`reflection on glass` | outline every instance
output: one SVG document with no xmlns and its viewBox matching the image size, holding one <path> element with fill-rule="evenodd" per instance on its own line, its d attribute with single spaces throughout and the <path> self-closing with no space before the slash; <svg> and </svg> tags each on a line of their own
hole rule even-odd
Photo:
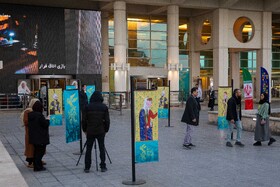
<svg viewBox="0 0 280 187">
<path fill-rule="evenodd" d="M 254 33 L 254 28 L 253 23 L 249 18 L 245 17 L 239 17 L 235 22 L 233 28 L 234 34 L 237 40 L 243 43 L 249 42 L 253 37 Z"/>
<path fill-rule="evenodd" d="M 207 44 L 211 38 L 211 32 L 212 32 L 211 28 L 211 24 L 209 20 L 205 20 L 203 23 L 202 29 L 201 32 L 201 40 L 202 44 Z"/>
</svg>

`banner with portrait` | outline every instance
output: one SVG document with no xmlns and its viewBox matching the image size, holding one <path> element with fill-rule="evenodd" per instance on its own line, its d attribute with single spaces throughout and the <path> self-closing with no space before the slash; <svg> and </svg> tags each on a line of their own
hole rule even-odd
<svg viewBox="0 0 280 187">
<path fill-rule="evenodd" d="M 78 90 L 66 90 L 63 92 L 64 112 L 65 119 L 66 135 L 66 143 L 77 141 L 80 139 L 80 117 L 79 98 L 79 94 Z"/>
<path fill-rule="evenodd" d="M 62 113 L 63 115 L 62 106 L 62 89 L 60 88 L 57 88 L 53 89 L 48 89 L 48 113 L 50 116 L 50 126 L 58 126 L 62 125 Z"/>
<path fill-rule="evenodd" d="M 157 114 L 158 108 L 158 101 L 160 98 L 157 89 L 153 91 L 134 91 L 135 105 L 135 111 L 134 109 L 135 115 L 135 162 L 138 163 L 151 162 L 155 162 L 159 160 L 158 147 L 158 112 Z"/>
<path fill-rule="evenodd" d="M 95 89 L 95 85 L 86 85 L 86 92 L 88 99 L 88 103 L 90 103 L 90 99 L 92 94 L 94 93 Z"/>
<path fill-rule="evenodd" d="M 253 108 L 253 89 L 252 78 L 250 73 L 247 69 L 243 68 L 242 67 L 243 73 L 243 85 L 244 85 L 243 87 L 245 103 L 245 110 L 252 110 Z"/>
<path fill-rule="evenodd" d="M 159 100 L 158 101 L 158 118 L 168 118 L 169 108 L 169 99 L 168 101 L 169 95 L 169 87 L 159 87 L 157 88 Z"/>
<path fill-rule="evenodd" d="M 19 79 L 17 83 L 18 89 L 18 95 L 27 95 L 31 94 L 31 81 L 28 79 Z"/>
<path fill-rule="evenodd" d="M 232 88 L 230 87 L 219 87 L 218 90 L 218 129 L 222 129 L 221 130 L 228 128 L 228 123 L 226 119 L 227 107 L 227 103 L 230 97 L 231 99 L 232 95 Z"/>
<path fill-rule="evenodd" d="M 269 75 L 266 69 L 262 67 L 261 68 L 261 84 L 260 93 L 266 93 L 268 95 L 268 99 L 270 97 L 269 94 L 270 85 L 269 82 Z"/>
</svg>

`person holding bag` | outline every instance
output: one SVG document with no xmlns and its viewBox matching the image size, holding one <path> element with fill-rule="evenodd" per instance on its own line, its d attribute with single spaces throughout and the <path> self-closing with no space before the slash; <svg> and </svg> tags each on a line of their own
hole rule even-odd
<svg viewBox="0 0 280 187">
<path fill-rule="evenodd" d="M 271 137 L 271 131 L 270 133 L 269 123 L 270 107 L 268 95 L 265 93 L 263 93 L 260 95 L 260 99 L 258 109 L 256 125 L 254 139 L 256 142 L 252 145 L 256 146 L 260 146 L 263 144 L 260 142 L 265 141 L 269 141 L 268 144 L 269 145 L 276 141 L 275 139 Z"/>
</svg>

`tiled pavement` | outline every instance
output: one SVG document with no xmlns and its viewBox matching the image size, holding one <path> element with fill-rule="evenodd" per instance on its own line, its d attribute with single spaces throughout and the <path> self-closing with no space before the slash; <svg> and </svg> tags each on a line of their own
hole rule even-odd
<svg viewBox="0 0 280 187">
<path fill-rule="evenodd" d="M 171 114 L 171 124 L 175 127 L 164 127 L 168 124 L 166 119 L 159 120 L 159 155 L 160 161 L 155 163 L 136 164 L 136 179 L 142 179 L 146 180 L 146 184 L 140 186 L 145 187 L 181 187 L 190 186 L 199 187 L 226 186 L 228 187 L 271 186 L 280 187 L 280 182 L 279 178 L 280 174 L 280 137 L 275 137 L 277 142 L 269 147 L 266 142 L 262 147 L 253 147 L 253 132 L 243 132 L 243 136 L 242 140 L 245 145 L 244 148 L 236 147 L 230 148 L 225 146 L 225 141 L 222 133 L 213 125 L 207 123 L 207 113 L 206 109 L 201 112 L 200 126 L 196 127 L 193 138 L 193 142 L 197 146 L 191 150 L 186 150 L 182 148 L 182 144 L 185 132 L 185 125 L 180 120 L 183 112 L 183 108 L 173 108 Z M 111 128 L 106 137 L 105 145 L 113 163 L 110 165 L 107 159 L 108 172 L 103 173 L 95 170 L 95 166 L 94 149 L 93 152 L 93 162 L 91 170 L 89 174 L 83 173 L 84 159 L 83 155 L 79 166 L 75 166 L 79 156 L 72 154 L 79 152 L 79 142 L 65 144 L 65 126 L 54 127 L 50 127 L 50 136 L 51 144 L 47 146 L 47 152 L 44 159 L 47 163 L 47 170 L 42 172 L 35 172 L 25 166 L 24 147 L 24 130 L 19 121 L 19 112 L 8 112 L 0 111 L 0 139 L 9 153 L 29 186 L 99 186 L 105 187 L 114 186 L 122 186 L 122 180 L 131 180 L 131 167 L 130 110 L 128 109 L 123 111 L 123 116 L 117 111 L 110 110 L 111 120 Z"/>
</svg>

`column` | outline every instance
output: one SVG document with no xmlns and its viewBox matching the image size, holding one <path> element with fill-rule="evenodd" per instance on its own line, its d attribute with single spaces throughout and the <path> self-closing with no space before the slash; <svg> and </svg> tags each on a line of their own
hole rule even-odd
<svg viewBox="0 0 280 187">
<path fill-rule="evenodd" d="M 195 84 L 194 81 L 197 77 L 200 77 L 200 53 L 199 51 L 195 51 L 195 40 L 197 39 L 196 36 L 194 20 L 191 17 L 190 22 L 190 27 L 189 25 L 190 31 L 190 51 L 189 55 L 190 73 L 190 79 L 191 83 L 190 88 L 194 87 L 197 82 L 197 80 Z"/>
<path fill-rule="evenodd" d="M 214 13 L 212 39 L 214 39 L 213 42 L 213 73 L 214 89 L 217 90 L 219 86 L 229 86 L 228 81 L 229 83 L 228 76 L 228 24 L 228 10 L 226 9 L 218 9 L 214 11 Z"/>
<path fill-rule="evenodd" d="M 167 11 L 167 26 L 168 32 L 167 30 L 168 39 L 167 43 L 168 57 L 168 64 L 179 64 L 179 7 L 176 5 L 169 5 Z M 170 80 L 170 90 L 173 91 L 179 91 L 179 71 L 174 70 L 172 71 L 168 71 L 168 80 Z"/>
<path fill-rule="evenodd" d="M 233 85 L 232 85 L 234 89 L 236 88 L 240 88 L 240 65 L 239 56 L 239 52 L 231 52 L 230 55 L 230 65 L 231 79 L 233 79 Z"/>
<path fill-rule="evenodd" d="M 262 44 L 261 49 L 257 51 L 257 57 L 256 76 L 256 97 L 258 102 L 260 95 L 260 87 L 261 81 L 260 83 L 261 78 L 260 73 L 260 67 L 262 67 L 266 69 L 269 75 L 269 83 L 271 87 L 272 66 L 272 61 L 271 50 L 272 40 L 271 42 L 272 31 L 271 27 L 272 23 L 272 13 L 270 12 L 263 12 L 262 15 L 262 21 L 261 28 L 262 26 L 261 38 Z M 271 88 L 269 91 L 270 99 L 271 102 Z"/>
<path fill-rule="evenodd" d="M 102 42 L 101 40 L 102 55 L 101 59 L 102 65 L 102 91 L 105 92 L 109 92 L 109 55 L 109 51 L 108 32 L 108 12 L 101 12 L 101 30 Z"/>
<path fill-rule="evenodd" d="M 114 61 L 117 65 L 118 66 L 122 66 L 122 64 L 126 64 L 126 46 L 127 32 L 126 11 L 126 3 L 123 1 L 117 1 L 115 2 L 114 3 Z M 127 91 L 127 71 L 120 70 L 116 70 L 114 74 L 114 78 L 115 90 L 117 92 Z"/>
</svg>

